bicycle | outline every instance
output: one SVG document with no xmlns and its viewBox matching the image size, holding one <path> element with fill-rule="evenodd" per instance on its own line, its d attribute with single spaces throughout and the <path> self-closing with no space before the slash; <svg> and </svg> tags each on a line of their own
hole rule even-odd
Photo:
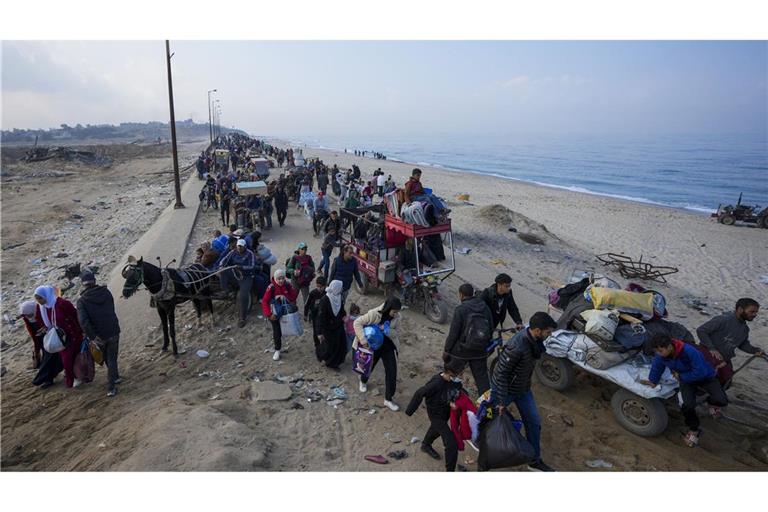
<svg viewBox="0 0 768 512">
<path fill-rule="evenodd" d="M 490 375 L 492 375 L 498 362 L 498 360 L 504 347 L 503 334 L 507 332 L 518 332 L 515 327 L 507 328 L 501 328 L 493 330 L 498 335 L 491 339 L 487 348 L 486 347 L 486 352 L 490 358 L 492 352 L 496 351 L 495 356 L 490 363 L 489 370 Z"/>
</svg>

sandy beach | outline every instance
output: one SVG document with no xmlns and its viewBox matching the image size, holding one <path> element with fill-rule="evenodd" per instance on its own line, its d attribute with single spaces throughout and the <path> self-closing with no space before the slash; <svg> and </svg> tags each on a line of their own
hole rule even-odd
<svg viewBox="0 0 768 512">
<path fill-rule="evenodd" d="M 70 391 L 59 384 L 45 391 L 31 386 L 31 344 L 23 327 L 2 325 L 2 470 L 119 470 L 442 471 L 443 463 L 427 458 L 410 439 L 423 436 L 428 423 L 422 410 L 410 417 L 383 408 L 383 369 L 375 369 L 367 395 L 360 394 L 348 361 L 337 374 L 315 362 L 310 333 L 288 341 L 281 362 L 270 359 L 271 331 L 269 325 L 252 314 L 246 327 L 238 330 L 235 311 L 218 304 L 216 326 L 197 325 L 191 304 L 181 305 L 177 313 L 178 340 L 184 353 L 176 359 L 159 351 L 162 336 L 156 312 L 149 307 L 145 290 L 129 301 L 147 312 L 143 333 L 121 339 L 121 370 L 125 380 L 117 397 L 107 403 L 104 394 L 105 370 L 98 368 L 95 383 Z M 693 330 L 711 316 L 730 309 L 737 298 L 747 296 L 768 305 L 768 287 L 760 278 L 768 274 L 768 232 L 755 228 L 719 225 L 703 215 L 490 177 L 421 166 L 423 183 L 449 203 L 456 249 L 469 248 L 469 254 L 456 254 L 456 273 L 442 285 L 452 307 L 457 302 L 456 289 L 464 282 L 486 288 L 500 271 L 514 276 L 513 291 L 524 318 L 546 308 L 546 294 L 552 282 L 561 282 L 575 269 L 602 269 L 594 254 L 613 252 L 680 269 L 665 284 L 652 286 L 666 296 L 670 318 Z M 88 175 L 52 175 L 17 183 L 18 177 L 3 175 L 2 265 L 3 311 L 11 313 L 47 276 L 30 277 L 30 272 L 54 266 L 61 251 L 101 263 L 107 273 L 124 262 L 128 251 L 173 196 L 169 175 L 151 173 L 169 168 L 169 156 L 130 155 L 106 172 L 88 168 Z M 759 360 L 739 374 L 729 393 L 733 401 L 729 414 L 742 421 L 766 427 L 762 430 L 705 418 L 701 449 L 692 450 L 681 444 L 682 416 L 676 407 L 669 406 L 670 426 L 661 437 L 646 439 L 622 430 L 610 411 L 611 386 L 587 373 L 578 373 L 576 387 L 561 393 L 533 383 L 543 422 L 542 449 L 546 461 L 560 470 L 588 471 L 587 461 L 604 459 L 616 470 L 768 470 L 768 405 L 766 364 Z M 404 408 L 414 392 L 437 371 L 448 325 L 434 325 L 417 312 L 405 311 L 395 400 Z M 310 254 L 319 262 L 320 240 L 312 237 L 310 222 L 293 205 L 285 227 L 264 232 L 263 241 L 283 263 L 299 241 L 308 241 Z M 379 167 L 401 186 L 415 165 L 305 148 L 304 155 L 346 168 L 357 163 L 368 178 Z M 184 258 L 189 263 L 196 247 L 222 225 L 216 210 L 199 213 Z M 282 401 L 258 401 L 259 384 L 271 381 L 290 387 L 290 398 Z M 768 315 L 763 311 L 750 326 L 752 343 L 767 348 Z M 380 466 L 364 461 L 364 455 L 386 454 L 404 449 L 408 457 Z M 381 293 L 360 296 L 353 290 L 349 298 L 366 310 L 383 302 Z M 332 386 L 343 386 L 349 399 L 332 406 L 325 398 Z M 468 470 L 475 470 L 476 453 L 469 449 L 458 458 Z M 185 145 L 187 158 L 200 150 L 201 142 Z M 56 441 L 45 432 L 52 423 L 60 430 Z M 707 306 L 697 309 L 688 306 L 693 297 Z M 201 348 L 211 353 L 205 360 L 194 355 Z M 520 235 L 533 235 L 540 243 L 525 242 Z M 92 254 L 78 254 L 80 247 L 92 247 Z M 626 280 L 607 271 L 608 275 L 626 285 Z M 469 194 L 469 201 L 457 200 L 458 194 Z M 20 241 L 28 244 L 11 249 L 5 248 Z"/>
</svg>

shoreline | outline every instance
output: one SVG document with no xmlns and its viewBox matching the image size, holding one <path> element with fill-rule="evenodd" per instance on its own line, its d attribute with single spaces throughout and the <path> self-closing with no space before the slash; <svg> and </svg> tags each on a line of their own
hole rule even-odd
<svg viewBox="0 0 768 512">
<path fill-rule="evenodd" d="M 550 189 L 608 199 L 622 203 L 629 203 L 635 205 L 641 205 L 687 213 L 699 218 L 710 218 L 711 214 L 716 212 L 716 208 L 706 210 L 700 207 L 685 207 L 666 204 L 644 198 L 637 198 L 594 191 L 575 186 L 557 185 L 501 175 L 497 173 L 451 167 L 425 162 L 413 162 L 392 158 L 384 160 L 377 159 L 367 156 L 357 156 L 352 153 L 345 153 L 343 149 L 322 147 L 315 147 L 303 141 L 291 141 L 281 138 L 266 137 L 267 142 L 288 147 L 299 147 L 304 150 L 332 153 L 335 157 L 343 156 L 368 160 L 378 163 L 387 162 L 448 172 L 456 174 L 468 174 L 498 179 L 539 188 Z"/>
</svg>

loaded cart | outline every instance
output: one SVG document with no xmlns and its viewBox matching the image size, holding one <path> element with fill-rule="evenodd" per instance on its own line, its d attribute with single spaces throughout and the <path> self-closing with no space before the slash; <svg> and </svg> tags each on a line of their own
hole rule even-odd
<svg viewBox="0 0 768 512">
<path fill-rule="evenodd" d="M 408 223 L 387 213 L 383 204 L 368 207 L 340 209 L 343 228 L 341 235 L 343 243 L 354 247 L 362 286 L 356 284 L 359 293 L 365 294 L 374 289 L 380 289 L 388 296 L 393 294 L 401 299 L 407 307 L 419 307 L 429 319 L 437 323 L 445 323 L 448 318 L 448 307 L 438 290 L 439 284 L 455 271 L 455 259 L 450 221 L 428 227 Z M 441 250 L 443 246 L 443 235 L 447 241 L 451 264 L 432 262 L 432 266 L 427 266 L 423 260 L 424 252 L 429 243 L 439 243 Z M 447 261 L 445 252 L 442 261 Z"/>
</svg>

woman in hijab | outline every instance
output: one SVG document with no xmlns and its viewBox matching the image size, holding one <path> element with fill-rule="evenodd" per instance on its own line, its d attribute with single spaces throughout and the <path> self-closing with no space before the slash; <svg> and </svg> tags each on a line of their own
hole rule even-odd
<svg viewBox="0 0 768 512">
<path fill-rule="evenodd" d="M 19 316 L 23 321 L 30 337 L 33 343 L 33 365 L 34 369 L 38 369 L 41 363 L 44 351 L 43 346 L 43 334 L 37 334 L 41 331 L 42 325 L 36 322 L 36 313 L 37 305 L 35 301 L 24 301 L 19 307 Z"/>
<path fill-rule="evenodd" d="M 65 332 L 66 348 L 59 353 L 65 372 L 65 383 L 67 388 L 80 386 L 81 382 L 74 377 L 74 365 L 75 357 L 79 352 L 84 335 L 78 319 L 77 311 L 71 302 L 63 298 L 57 296 L 55 287 L 50 286 L 39 286 L 34 293 L 34 297 L 38 305 L 36 313 L 36 320 L 47 331 L 57 326 Z"/>
<path fill-rule="evenodd" d="M 286 302 L 295 306 L 298 295 L 298 291 L 287 281 L 284 269 L 277 269 L 274 273 L 272 281 L 264 293 L 262 300 L 262 310 L 265 317 L 269 319 L 273 329 L 273 339 L 274 347 L 273 360 L 276 361 L 280 360 L 280 354 L 282 346 L 282 333 L 280 323 L 280 318 L 272 312 L 272 303 L 277 299 L 284 299 Z"/>
<path fill-rule="evenodd" d="M 356 336 L 352 346 L 353 350 L 362 347 L 368 348 L 369 344 L 364 332 L 365 326 L 376 325 L 383 329 L 385 322 L 389 322 L 389 333 L 384 336 L 383 344 L 373 352 L 372 374 L 379 360 L 383 360 L 385 375 L 385 398 L 384 405 L 393 411 L 399 411 L 399 406 L 392 400 L 396 391 L 397 375 L 397 354 L 399 347 L 399 336 L 398 332 L 399 322 L 399 312 L 402 307 L 400 300 L 395 297 L 390 297 L 382 306 L 370 310 L 364 315 L 357 318 L 353 324 Z M 361 376 L 358 389 L 364 394 L 367 390 L 367 384 L 370 374 L 368 378 Z"/>
<path fill-rule="evenodd" d="M 320 347 L 317 355 L 329 368 L 338 369 L 344 361 L 346 354 L 346 335 L 344 325 L 344 318 L 346 314 L 342 300 L 343 282 L 334 279 L 327 287 L 325 296 L 320 299 L 316 323 Z"/>
</svg>

